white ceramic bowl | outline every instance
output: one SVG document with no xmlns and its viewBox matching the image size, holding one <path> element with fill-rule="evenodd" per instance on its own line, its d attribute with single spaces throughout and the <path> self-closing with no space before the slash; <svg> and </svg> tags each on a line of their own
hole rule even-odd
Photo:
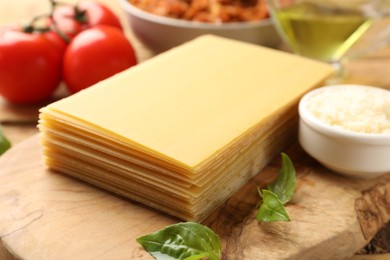
<svg viewBox="0 0 390 260">
<path fill-rule="evenodd" d="M 127 17 L 130 27 L 138 39 L 150 49 L 157 53 L 162 52 L 204 34 L 212 34 L 224 37 L 243 41 L 257 44 L 269 47 L 277 47 L 281 43 L 281 39 L 278 35 L 270 19 L 261 21 L 217 24 L 196 22 L 177 19 L 160 16 L 141 10 L 130 3 L 126 0 L 119 0 L 122 7 Z"/>
<path fill-rule="evenodd" d="M 304 150 L 310 155 L 328 168 L 336 172 L 350 176 L 365 178 L 372 178 L 390 172 L 390 133 L 362 133 L 335 127 L 321 121 L 307 109 L 308 100 L 314 95 L 319 93 L 327 89 L 344 87 L 355 88 L 373 88 L 369 86 L 347 85 L 338 85 L 319 88 L 307 93 L 301 100 L 299 104 L 299 113 L 300 117 L 299 130 L 299 141 Z M 374 88 L 379 91 L 383 91 L 384 94 L 389 94 L 390 91 Z"/>
</svg>

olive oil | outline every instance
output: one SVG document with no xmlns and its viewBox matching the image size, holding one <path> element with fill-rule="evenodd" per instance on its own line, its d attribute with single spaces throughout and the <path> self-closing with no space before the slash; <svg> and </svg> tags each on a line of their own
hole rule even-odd
<svg viewBox="0 0 390 260">
<path fill-rule="evenodd" d="M 348 50 L 364 33 L 370 26 L 372 22 L 371 18 L 366 17 L 361 13 L 357 11 L 338 9 L 334 9 L 310 3 L 302 3 L 284 9 L 276 10 L 274 14 L 278 21 L 279 29 L 283 31 L 287 41 L 295 53 L 308 57 L 328 62 L 337 62 Z"/>
</svg>

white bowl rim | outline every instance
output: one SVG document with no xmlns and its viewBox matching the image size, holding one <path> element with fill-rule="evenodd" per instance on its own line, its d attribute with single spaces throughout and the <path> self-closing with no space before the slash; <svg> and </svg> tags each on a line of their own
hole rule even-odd
<svg viewBox="0 0 390 260">
<path fill-rule="evenodd" d="M 170 26 L 198 29 L 208 29 L 227 30 L 249 28 L 253 28 L 261 26 L 269 26 L 273 24 L 270 18 L 262 20 L 256 21 L 241 22 L 221 23 L 211 23 L 190 21 L 161 16 L 145 11 L 133 5 L 127 0 L 119 0 L 122 7 L 128 12 L 142 19 Z"/>
<path fill-rule="evenodd" d="M 317 88 L 310 91 L 303 96 L 300 101 L 298 107 L 300 119 L 304 122 L 311 127 L 324 134 L 331 136 L 338 137 L 355 142 L 372 144 L 381 145 L 386 145 L 390 144 L 390 133 L 370 133 L 356 132 L 337 127 L 334 127 L 323 122 L 316 117 L 310 112 L 306 108 L 306 104 L 308 99 L 313 95 L 324 90 L 328 89 L 344 87 L 349 88 L 366 88 L 375 89 L 381 91 L 388 91 L 388 90 L 372 86 L 355 84 L 341 84 L 339 85 L 331 85 Z"/>
</svg>

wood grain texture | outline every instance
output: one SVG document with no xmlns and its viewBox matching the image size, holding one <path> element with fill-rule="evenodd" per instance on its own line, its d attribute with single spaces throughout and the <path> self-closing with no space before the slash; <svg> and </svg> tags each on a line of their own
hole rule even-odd
<svg viewBox="0 0 390 260">
<path fill-rule="evenodd" d="M 0 235 L 1 241 L 0 256 L 27 259 L 153 259 L 136 243 L 135 238 L 180 221 L 165 214 L 63 175 L 46 170 L 40 159 L 41 153 L 37 136 L 33 136 L 10 150 L 0 158 Z M 355 209 L 356 201 L 365 197 L 362 191 L 376 188 L 390 190 L 390 175 L 374 180 L 365 181 L 342 177 L 330 172 L 308 157 L 296 144 L 286 151 L 294 162 L 298 175 L 297 190 L 291 203 L 286 206 L 292 221 L 275 223 L 257 223 L 255 217 L 258 198 L 257 187 L 264 186 L 274 178 L 280 166 L 280 159 L 277 158 L 207 219 L 204 223 L 212 228 L 222 239 L 225 259 L 337 259 L 350 257 L 367 243 L 374 233 L 381 228 L 380 224 L 370 225 L 370 232 L 363 234 Z M 376 199 L 385 202 L 375 206 L 388 217 L 389 201 L 380 195 Z M 373 210 L 373 203 L 370 199 L 360 208 L 367 213 Z"/>
<path fill-rule="evenodd" d="M 364 237 L 368 239 L 374 236 L 377 232 L 378 228 L 390 221 L 390 180 L 390 176 L 387 176 L 387 178 L 383 178 L 382 182 L 362 192 L 362 196 L 356 200 L 355 204 L 355 208 L 359 222 L 361 226 Z"/>
</svg>

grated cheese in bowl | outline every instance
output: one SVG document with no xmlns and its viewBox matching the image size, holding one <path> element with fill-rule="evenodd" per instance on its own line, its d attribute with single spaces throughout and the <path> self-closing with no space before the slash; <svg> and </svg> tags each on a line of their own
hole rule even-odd
<svg viewBox="0 0 390 260">
<path fill-rule="evenodd" d="M 315 159 L 331 170 L 349 176 L 364 178 L 373 178 L 390 172 L 390 91 L 383 89 L 369 86 L 357 85 L 335 85 L 315 89 L 304 95 L 299 104 L 299 132 L 298 136 L 299 142 L 304 150 Z"/>
</svg>

